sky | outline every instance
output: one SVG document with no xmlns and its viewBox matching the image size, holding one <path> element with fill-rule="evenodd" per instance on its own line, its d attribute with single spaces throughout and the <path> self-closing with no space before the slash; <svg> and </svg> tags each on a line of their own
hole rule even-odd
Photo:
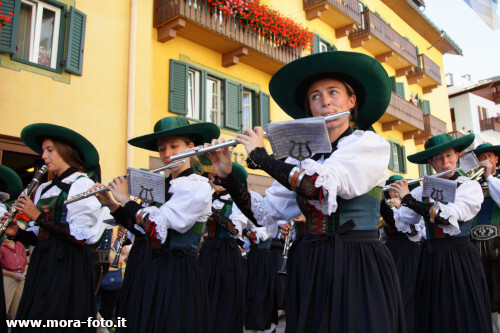
<svg viewBox="0 0 500 333">
<path fill-rule="evenodd" d="M 447 36 L 451 38 L 462 50 L 463 56 L 455 55 L 445 54 L 443 58 L 445 73 L 452 73 L 455 86 L 460 85 L 462 75 L 470 74 L 472 81 L 476 82 L 485 79 L 496 76 L 500 76 L 500 28 L 494 31 L 484 22 L 479 17 L 463 0 L 425 0 L 425 9 L 423 12 L 436 26 L 444 30 Z"/>
</svg>

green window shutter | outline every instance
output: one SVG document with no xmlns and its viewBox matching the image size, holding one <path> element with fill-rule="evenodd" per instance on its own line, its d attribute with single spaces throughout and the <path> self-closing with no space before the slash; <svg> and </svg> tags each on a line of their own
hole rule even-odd
<svg viewBox="0 0 500 333">
<path fill-rule="evenodd" d="M 3 52 L 12 54 L 16 52 L 17 31 L 19 22 L 21 1 L 11 0 L 2 0 L 2 14 L 9 16 L 8 13 L 11 12 L 15 15 L 10 22 L 2 26 L 0 34 L 0 52 Z"/>
<path fill-rule="evenodd" d="M 188 72 L 188 65 L 185 63 L 173 60 L 170 60 L 170 70 L 169 93 L 169 112 L 183 115 L 187 114 L 187 94 Z"/>
<path fill-rule="evenodd" d="M 419 176 L 419 178 L 423 178 L 425 175 L 425 171 L 426 165 L 424 164 L 418 164 Z"/>
<path fill-rule="evenodd" d="M 333 44 L 332 43 L 331 50 L 333 51 L 337 51 L 338 50 L 336 46 Z"/>
<path fill-rule="evenodd" d="M 320 37 L 318 35 L 314 34 L 313 46 L 312 50 L 312 54 L 320 53 L 319 52 L 319 47 Z"/>
<path fill-rule="evenodd" d="M 395 93 L 404 99 L 405 99 L 405 96 L 404 83 L 400 82 L 396 82 L 395 89 Z"/>
<path fill-rule="evenodd" d="M 401 146 L 401 150 L 402 170 L 403 173 L 407 173 L 407 165 L 406 156 L 405 147 L 403 146 Z"/>
<path fill-rule="evenodd" d="M 423 100 L 423 104 L 424 114 L 431 114 L 430 103 L 428 100 Z"/>
<path fill-rule="evenodd" d="M 230 129 L 237 131 L 241 131 L 242 95 L 242 89 L 241 85 L 235 82 L 226 79 L 225 84 L 225 104 L 224 102 L 225 108 L 223 117 L 224 121 L 224 127 Z"/>
<path fill-rule="evenodd" d="M 390 143 L 390 159 L 389 164 L 388 166 L 390 170 L 394 170 L 394 163 L 393 156 L 394 144 L 392 142 L 388 142 Z"/>
<path fill-rule="evenodd" d="M 252 90 L 252 127 L 259 126 L 260 126 L 260 122 L 258 120 L 259 114 L 257 106 L 258 101 L 257 100 L 256 92 Z"/>
<path fill-rule="evenodd" d="M 259 108 L 260 122 L 260 126 L 265 127 L 269 122 L 270 124 L 270 95 L 265 93 L 261 91 L 259 95 Z"/>
<path fill-rule="evenodd" d="M 86 15 L 73 7 L 71 7 L 69 13 L 68 30 L 66 44 L 66 51 L 64 65 L 66 71 L 78 75 L 82 75 L 83 58 L 86 20 Z"/>
<path fill-rule="evenodd" d="M 396 78 L 395 76 L 391 76 L 390 78 L 389 76 L 391 85 L 391 89 L 393 92 L 397 92 L 397 85 Z"/>
</svg>

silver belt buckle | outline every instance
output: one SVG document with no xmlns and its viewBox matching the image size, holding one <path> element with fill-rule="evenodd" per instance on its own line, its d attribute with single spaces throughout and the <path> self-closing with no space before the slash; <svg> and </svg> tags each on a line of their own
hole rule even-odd
<svg viewBox="0 0 500 333">
<path fill-rule="evenodd" d="M 471 237 L 475 240 L 485 241 L 488 240 L 492 239 L 498 236 L 498 230 L 496 226 L 488 225 L 477 225 L 471 229 Z"/>
</svg>

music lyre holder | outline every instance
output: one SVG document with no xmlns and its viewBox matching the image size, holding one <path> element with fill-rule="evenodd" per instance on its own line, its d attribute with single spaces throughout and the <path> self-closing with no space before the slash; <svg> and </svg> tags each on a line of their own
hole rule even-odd
<svg viewBox="0 0 500 333">
<path fill-rule="evenodd" d="M 299 161 L 299 166 L 301 169 L 301 165 L 302 161 L 312 156 L 312 152 L 309 146 L 310 141 L 309 140 L 305 142 L 296 142 L 295 140 L 291 140 L 289 141 L 293 144 L 289 151 L 289 156 Z M 294 155 L 295 146 L 298 146 L 298 153 Z M 307 152 L 308 153 L 303 153 L 302 145 L 303 147 L 304 145 Z"/>
</svg>

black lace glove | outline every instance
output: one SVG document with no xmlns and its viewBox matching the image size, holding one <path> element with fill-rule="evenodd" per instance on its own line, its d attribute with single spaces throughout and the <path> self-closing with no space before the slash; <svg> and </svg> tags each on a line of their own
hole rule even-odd
<svg viewBox="0 0 500 333">
<path fill-rule="evenodd" d="M 430 210 L 434 205 L 431 203 L 424 203 L 413 198 L 411 194 L 408 194 L 403 197 L 401 204 L 411 209 L 426 219 L 430 219 Z M 435 224 L 449 225 L 450 224 L 448 220 L 443 218 L 437 213 L 434 220 Z"/>
<path fill-rule="evenodd" d="M 221 184 L 229 193 L 234 202 L 245 216 L 253 222 L 256 226 L 261 227 L 256 221 L 256 220 L 251 209 L 251 196 L 247 189 L 241 184 L 233 172 L 225 178 L 220 178 Z"/>
<path fill-rule="evenodd" d="M 257 147 L 249 154 L 249 158 L 254 166 L 264 171 L 288 189 L 292 190 L 288 179 L 291 171 L 296 166 L 275 159 L 268 155 L 265 149 L 261 147 Z M 300 185 L 295 190 L 299 195 L 310 200 L 319 200 L 320 189 L 315 187 L 313 177 L 304 175 Z"/>
<path fill-rule="evenodd" d="M 142 208 L 139 204 L 134 201 L 129 201 L 123 207 L 121 206 L 111 214 L 114 218 L 116 222 L 120 224 L 137 236 L 142 237 L 143 235 L 134 227 L 136 219 L 136 213 Z"/>
<path fill-rule="evenodd" d="M 211 218 L 213 218 L 215 222 L 222 226 L 229 233 L 234 236 L 238 235 L 238 231 L 235 226 L 230 219 L 221 214 L 221 213 L 212 207 L 212 213 Z"/>
<path fill-rule="evenodd" d="M 36 220 L 36 224 L 45 229 L 52 235 L 71 244 L 79 246 L 83 246 L 85 242 L 84 240 L 77 240 L 74 236 L 70 234 L 69 226 L 64 224 L 56 223 L 52 218 L 48 216 L 44 213 L 41 213 Z"/>
<path fill-rule="evenodd" d="M 22 230 L 23 229 L 18 229 L 17 233 L 14 239 L 14 241 L 19 241 L 24 244 L 27 245 L 31 245 L 35 246 L 36 245 L 38 240 L 36 235 L 34 232 Z"/>
<path fill-rule="evenodd" d="M 395 224 L 394 213 L 393 211 L 384 199 L 382 199 L 381 202 L 380 209 L 380 213 L 385 222 L 390 226 L 390 227 L 395 228 Z"/>
</svg>

